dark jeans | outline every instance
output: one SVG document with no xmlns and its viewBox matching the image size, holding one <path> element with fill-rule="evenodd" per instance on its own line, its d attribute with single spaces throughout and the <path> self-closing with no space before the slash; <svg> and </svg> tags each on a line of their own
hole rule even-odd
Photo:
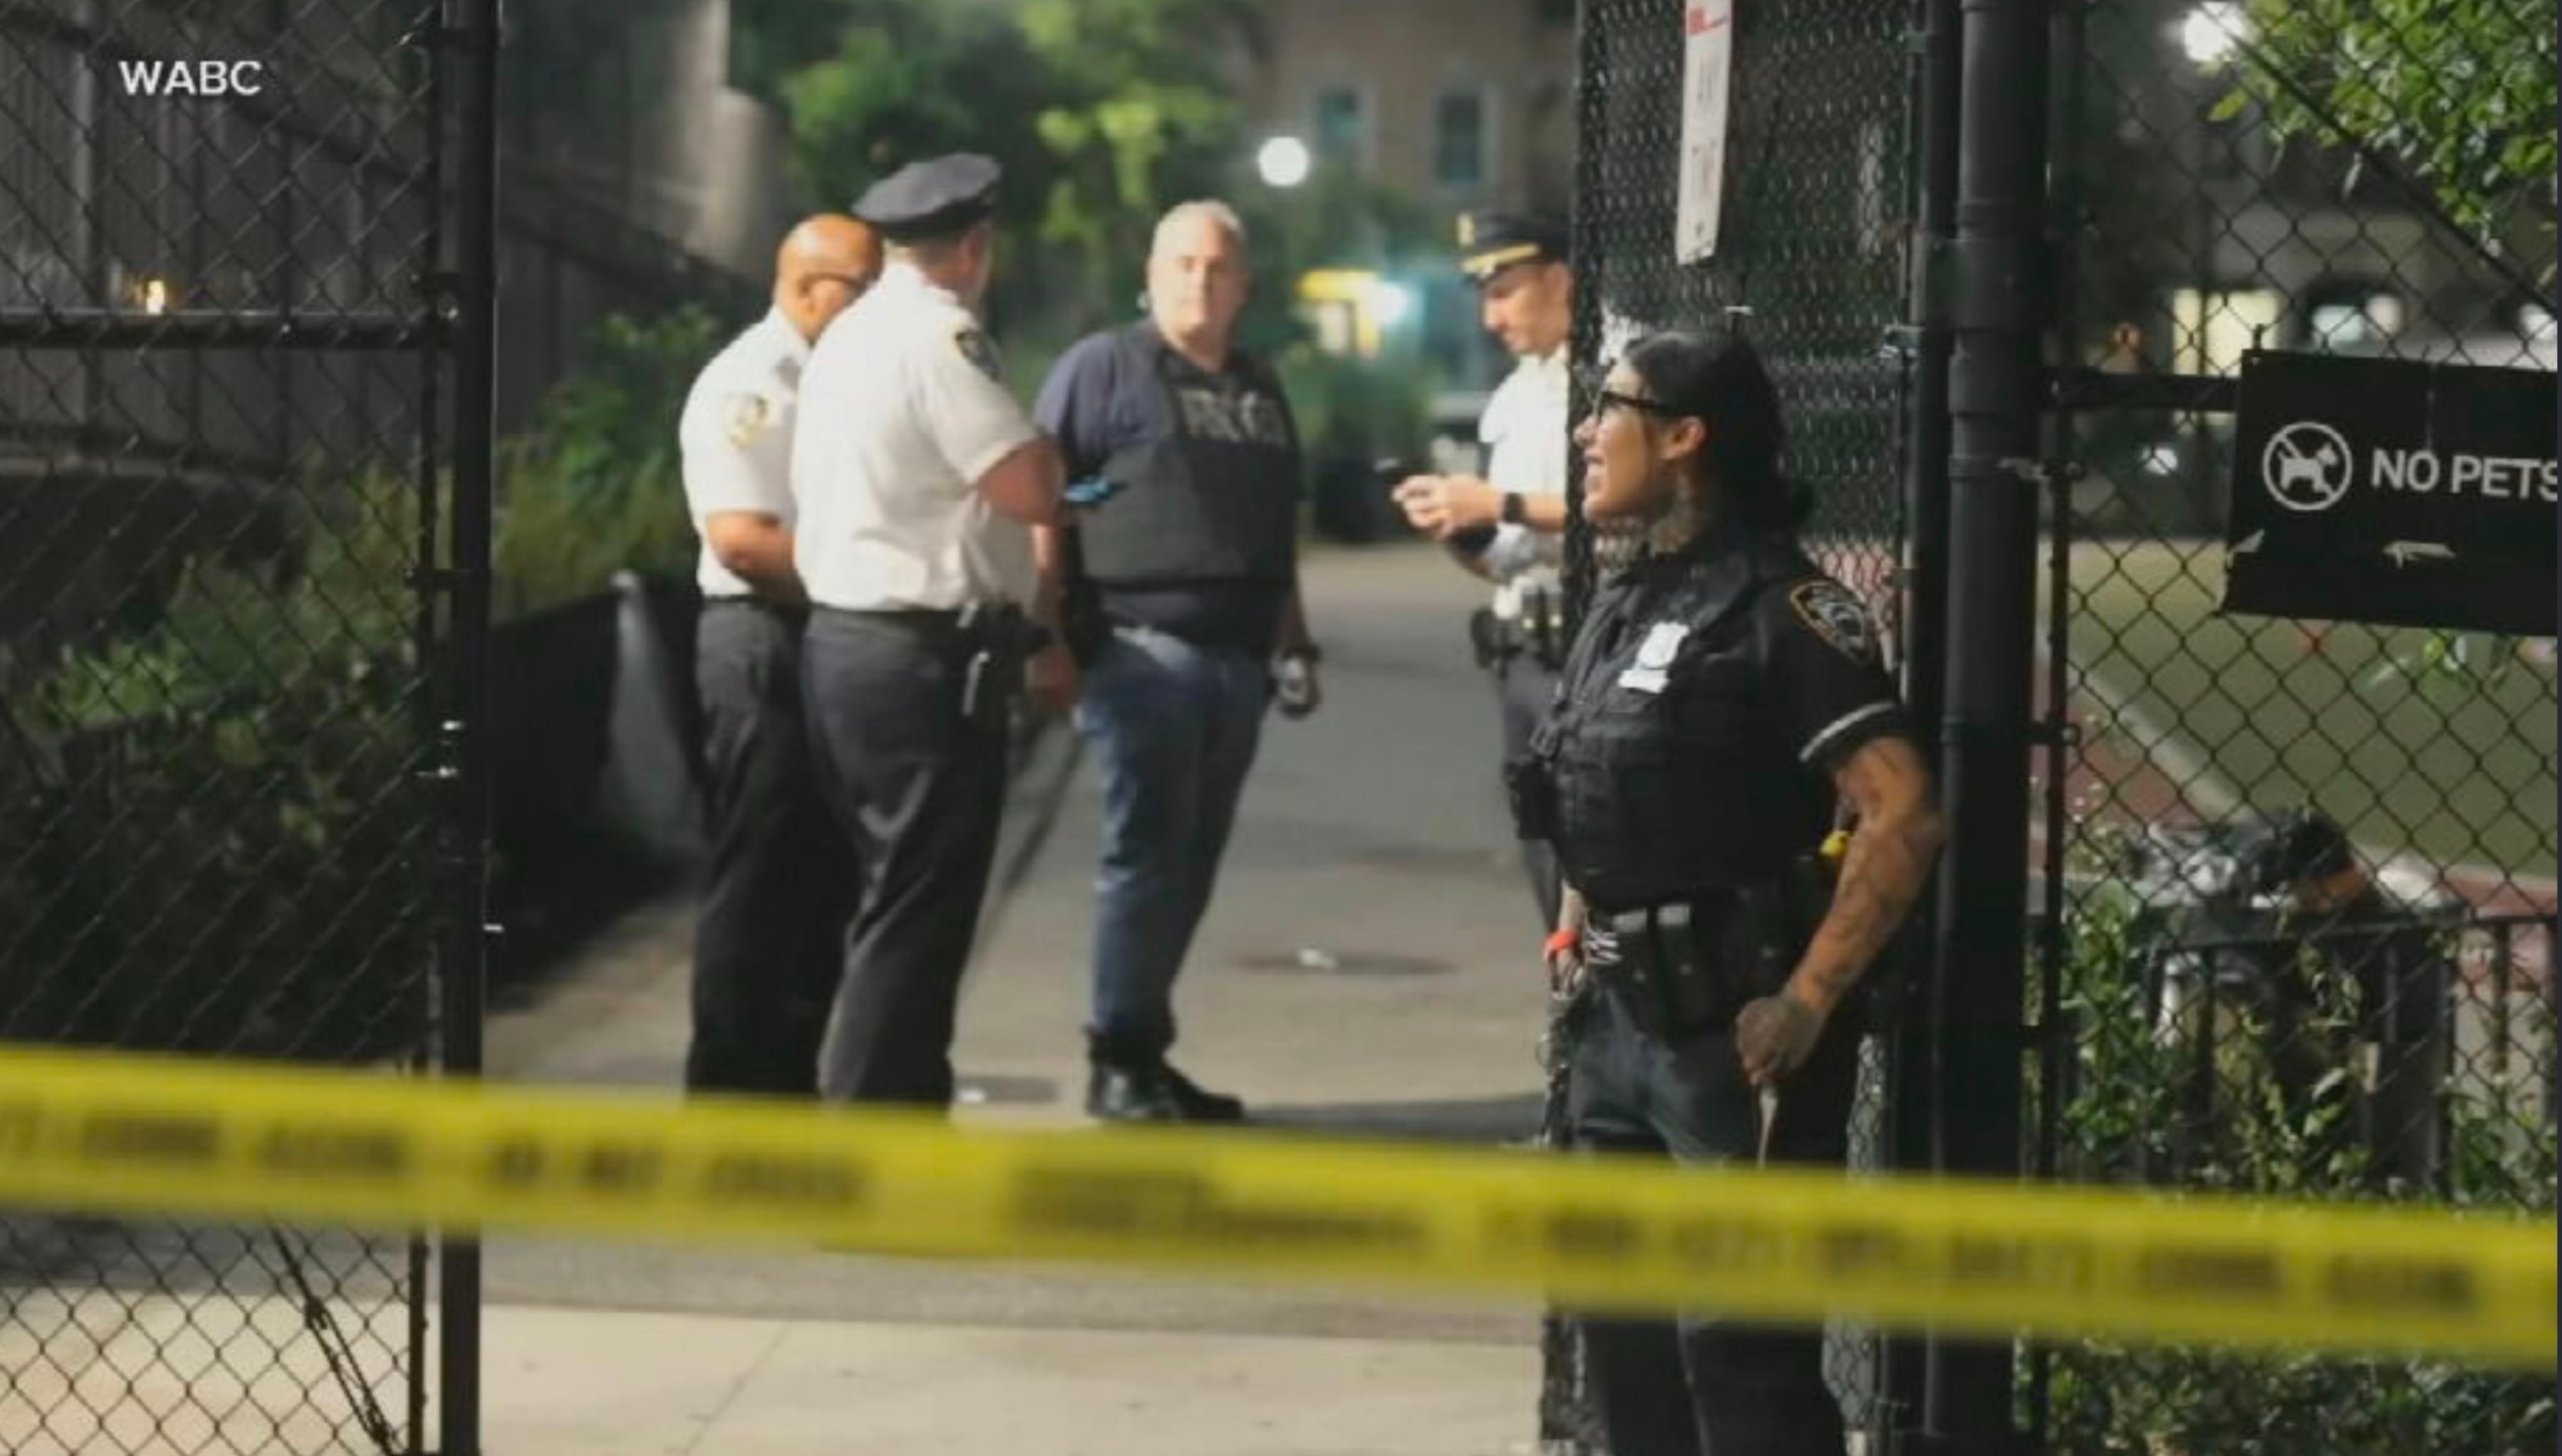
<svg viewBox="0 0 2562 1456">
<path fill-rule="evenodd" d="M 1494 668 L 1503 742 L 1503 763 L 1507 764 L 1528 754 L 1531 734 L 1553 703 L 1557 675 L 1528 654 L 1517 654 Z M 1520 839 L 1519 844 L 1534 899 L 1541 918 L 1540 929 L 1543 935 L 1556 927 L 1560 898 L 1560 879 L 1553 846 L 1545 839 Z M 1509 796 L 1500 773 L 1496 783 L 1509 819 Z"/>
<path fill-rule="evenodd" d="M 1676 1321 L 1592 1317 L 1583 1323 L 1594 1402 L 1614 1456 L 1844 1456 L 1841 1409 L 1824 1379 L 1822 1328 L 1780 1329 L 1686 1316 Z M 1569 1118 L 1577 1148 L 1709 1165 L 1755 1159 L 1759 1138 L 1757 1098 L 1737 1060 L 1730 1021 L 1668 1038 L 1643 1005 L 1644 990 L 1604 980 L 1571 1047 Z M 1847 1154 L 1847 1120 L 1856 1078 L 1858 1029 L 1846 1017 L 1829 1025 L 1813 1057 L 1784 1083 L 1769 1155 L 1773 1163 L 1839 1167 Z"/>
<path fill-rule="evenodd" d="M 710 855 L 694 943 L 691 1036 L 684 1081 L 691 1090 L 807 1096 L 817 1092 L 819 1052 L 840 968 L 842 939 L 857 885 L 852 849 L 821 797 L 807 737 L 800 673 L 801 613 L 756 601 L 706 602 L 698 627 L 696 676 L 704 717 Z"/>
<path fill-rule="evenodd" d="M 821 1059 L 821 1091 L 825 1098 L 948 1107 L 955 1087 L 950 1055 L 959 992 L 994 858 L 1005 792 L 1006 745 L 1002 711 L 964 712 L 965 687 L 979 643 L 945 616 L 841 613 L 822 609 L 815 614 L 804 646 L 804 675 L 820 781 L 862 869 L 860 904 L 845 933 L 835 1017 Z M 983 691 L 998 692 L 1007 666 L 985 668 Z"/>
<path fill-rule="evenodd" d="M 1244 649 L 1201 646 L 1154 630 L 1122 628 L 1115 631 L 1085 674 L 1078 726 L 1095 754 L 1104 786 L 1104 825 L 1095 938 L 1091 1034 L 1099 1056 L 1138 1065 L 1163 1056 L 1176 1037 L 1172 990 L 1198 923 L 1205 912 L 1244 782 L 1254 758 L 1271 687 L 1261 655 Z"/>
</svg>

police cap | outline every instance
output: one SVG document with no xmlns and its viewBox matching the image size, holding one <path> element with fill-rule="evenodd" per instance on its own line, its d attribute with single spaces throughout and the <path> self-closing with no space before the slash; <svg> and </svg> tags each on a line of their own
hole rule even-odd
<svg viewBox="0 0 2562 1456">
<path fill-rule="evenodd" d="M 976 153 L 956 153 L 913 162 L 871 186 L 854 205 L 852 215 L 876 228 L 892 244 L 906 244 L 956 235 L 991 215 L 1002 168 L 992 158 Z"/>
<path fill-rule="evenodd" d="M 1564 262 L 1569 253 L 1565 226 L 1548 217 L 1490 212 L 1465 213 L 1458 219 L 1457 236 L 1461 270 L 1480 284 L 1502 269 L 1520 263 L 1539 261 Z"/>
</svg>

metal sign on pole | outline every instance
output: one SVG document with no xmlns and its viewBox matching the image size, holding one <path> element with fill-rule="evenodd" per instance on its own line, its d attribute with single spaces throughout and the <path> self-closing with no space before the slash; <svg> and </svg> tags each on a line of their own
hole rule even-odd
<svg viewBox="0 0 2562 1456">
<path fill-rule="evenodd" d="M 1683 96 L 1676 254 L 1681 264 L 1696 264 L 1714 256 L 1719 240 L 1732 88 L 1731 83 L 1735 0 L 1689 0 L 1685 7 L 1685 75 Z"/>
<path fill-rule="evenodd" d="M 2556 376 L 2542 371 L 2255 351 L 2245 359 L 2238 389 L 2225 611 L 2263 615 L 2547 637 L 2556 633 Z"/>
</svg>

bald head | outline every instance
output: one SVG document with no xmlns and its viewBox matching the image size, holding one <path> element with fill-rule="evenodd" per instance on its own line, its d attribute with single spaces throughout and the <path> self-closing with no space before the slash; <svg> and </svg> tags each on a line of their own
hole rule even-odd
<svg viewBox="0 0 2562 1456">
<path fill-rule="evenodd" d="M 868 225 L 842 214 L 821 214 L 802 221 L 786 237 L 778 250 L 774 301 L 805 338 L 815 341 L 828 321 L 867 290 L 882 269 L 880 239 Z"/>
</svg>

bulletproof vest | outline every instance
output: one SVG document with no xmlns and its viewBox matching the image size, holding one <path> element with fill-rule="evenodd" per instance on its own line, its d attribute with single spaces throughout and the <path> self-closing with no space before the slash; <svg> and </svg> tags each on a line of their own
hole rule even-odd
<svg viewBox="0 0 2562 1456">
<path fill-rule="evenodd" d="M 1546 765 L 1554 791 L 1554 844 L 1564 872 L 1598 910 L 1618 910 L 1685 899 L 1713 889 L 1764 885 L 1783 878 L 1824 832 L 1831 795 L 1798 763 L 1772 717 L 1749 608 L 1762 589 L 1813 573 L 1813 565 L 1785 539 L 1748 537 L 1701 553 L 1634 563 L 1597 592 L 1567 661 L 1556 704 L 1534 738 L 1533 751 Z"/>
<path fill-rule="evenodd" d="M 1288 581 L 1295 567 L 1299 465 L 1295 430 L 1276 382 L 1259 361 L 1238 353 L 1226 373 L 1212 378 L 1191 369 L 1145 324 L 1119 331 L 1113 346 L 1121 352 L 1122 378 L 1153 379 L 1162 394 L 1167 429 L 1161 438 L 1115 453 L 1101 472 L 1117 489 L 1079 522 L 1083 571 L 1099 584 L 1131 586 L 1216 581 Z"/>
</svg>

